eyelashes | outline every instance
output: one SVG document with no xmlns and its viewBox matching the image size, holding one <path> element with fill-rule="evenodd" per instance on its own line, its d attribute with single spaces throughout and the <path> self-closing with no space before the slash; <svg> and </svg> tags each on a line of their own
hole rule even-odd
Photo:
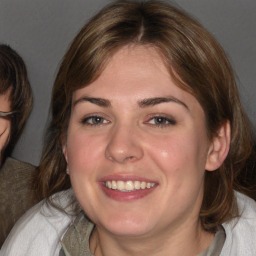
<svg viewBox="0 0 256 256">
<path fill-rule="evenodd" d="M 143 122 L 143 124 L 149 125 L 152 127 L 154 127 L 167 128 L 167 127 L 176 125 L 177 122 L 176 121 L 173 117 L 166 116 L 165 114 L 153 114 L 149 116 L 151 117 L 147 117 L 146 121 Z M 100 115 L 90 115 L 81 119 L 80 123 L 83 125 L 88 126 L 94 127 L 107 125 L 111 123 L 111 121 Z"/>
<path fill-rule="evenodd" d="M 89 116 L 82 119 L 81 122 L 83 125 L 92 126 L 97 126 L 107 124 L 111 122 L 105 119 L 105 118 L 98 115 L 91 115 L 93 116 Z"/>
<path fill-rule="evenodd" d="M 171 126 L 176 124 L 176 120 L 174 120 L 174 118 L 167 117 L 159 115 L 160 116 L 154 116 L 149 119 L 146 123 L 147 123 L 154 126 L 161 127 L 166 127 Z"/>
</svg>

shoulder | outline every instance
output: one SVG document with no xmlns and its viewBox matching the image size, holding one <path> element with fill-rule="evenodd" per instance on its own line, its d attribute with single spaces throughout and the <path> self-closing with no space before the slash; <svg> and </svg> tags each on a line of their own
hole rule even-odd
<svg viewBox="0 0 256 256">
<path fill-rule="evenodd" d="M 1 201 L 0 208 L 0 247 L 15 223 L 31 206 L 35 205 L 38 201 L 36 198 L 35 192 L 33 187 L 33 183 L 36 173 L 35 167 L 31 164 L 19 161 L 12 158 L 7 158 L 2 167 L 0 171 L 0 197 Z"/>
<path fill-rule="evenodd" d="M 35 168 L 32 164 L 25 162 L 12 158 L 8 158 L 6 159 L 4 164 L 5 168 L 12 168 L 12 167 L 16 168 L 27 169 L 35 169 Z"/>
<path fill-rule="evenodd" d="M 16 256 L 18 251 L 20 256 L 30 255 L 47 256 L 58 255 L 60 248 L 60 241 L 63 234 L 74 218 L 74 217 L 71 213 L 70 203 L 73 196 L 72 190 L 67 190 L 54 195 L 52 200 L 58 207 L 67 210 L 65 212 L 50 205 L 45 201 L 40 202 L 28 211 L 17 223 L 14 227 L 3 246 L 1 252 L 6 256 Z"/>
<path fill-rule="evenodd" d="M 7 190 L 9 195 L 11 191 L 12 192 L 16 193 L 22 189 L 27 189 L 31 190 L 30 186 L 35 176 L 36 172 L 36 170 L 34 166 L 28 163 L 22 162 L 12 158 L 7 158 L 2 167 L 0 171 L 0 185 L 1 191 Z"/>
<path fill-rule="evenodd" d="M 240 193 L 234 192 L 236 197 L 240 216 L 229 221 L 223 224 L 226 234 L 226 240 L 223 249 L 223 253 L 220 255 L 245 256 L 252 256 L 256 255 L 256 202 L 252 199 Z"/>
<path fill-rule="evenodd" d="M 20 189 L 17 188 L 29 188 L 29 186 L 32 182 L 35 176 L 36 172 L 36 167 L 28 163 L 24 162 L 11 158 L 7 158 L 0 170 L 0 185 L 1 191 L 5 190 L 6 189 L 9 193 L 11 189 L 12 190 L 16 191 Z"/>
<path fill-rule="evenodd" d="M 21 177 L 21 175 L 23 179 L 30 178 L 31 176 L 31 174 L 35 173 L 36 169 L 34 165 L 24 162 L 11 158 L 7 158 L 4 163 L 0 171 L 0 177 L 9 180 L 11 180 L 11 178 L 17 179 Z"/>
</svg>

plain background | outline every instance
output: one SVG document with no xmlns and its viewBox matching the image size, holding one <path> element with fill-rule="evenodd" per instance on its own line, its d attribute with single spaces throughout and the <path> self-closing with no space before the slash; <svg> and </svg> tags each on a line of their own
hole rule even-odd
<svg viewBox="0 0 256 256">
<path fill-rule="evenodd" d="M 0 42 L 9 44 L 12 47 L 21 55 L 26 63 L 34 96 L 34 107 L 27 124 L 26 128 L 13 153 L 13 157 L 38 165 L 42 148 L 43 135 L 45 131 L 48 115 L 50 100 L 51 88 L 61 59 L 70 43 L 73 38 L 90 17 L 95 14 L 98 10 L 111 1 L 105 0 L 0 0 Z M 256 67 L 256 0 L 176 0 L 176 4 L 197 18 L 217 39 L 226 51 L 235 70 L 238 78 L 239 88 L 243 104 L 255 128 L 256 126 L 255 103 L 256 93 L 255 79 Z"/>
</svg>

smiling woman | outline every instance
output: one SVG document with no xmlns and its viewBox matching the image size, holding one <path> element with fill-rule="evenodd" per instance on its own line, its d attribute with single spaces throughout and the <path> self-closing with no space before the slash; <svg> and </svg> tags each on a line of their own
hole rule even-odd
<svg viewBox="0 0 256 256">
<path fill-rule="evenodd" d="M 241 105 L 232 69 L 222 49 L 212 36 L 198 23 L 184 12 L 170 5 L 157 1 L 116 1 L 102 10 L 85 25 L 76 37 L 65 55 L 56 78 L 52 93 L 51 120 L 41 161 L 38 179 L 38 191 L 41 197 L 48 197 L 26 215 L 16 227 L 4 246 L 4 255 L 14 255 L 18 250 L 20 255 L 152 255 L 199 256 L 256 255 L 256 246 L 251 240 L 255 235 L 256 206 L 254 201 L 245 195 L 250 192 L 237 179 L 243 170 L 246 160 L 252 153 L 252 133 L 250 125 Z"/>
<path fill-rule="evenodd" d="M 176 86 L 172 80 L 161 58 L 154 47 L 130 45 L 122 47 L 119 51 L 114 54 L 111 60 L 98 78 L 86 87 L 76 90 L 73 94 L 73 101 L 79 101 L 72 109 L 63 150 L 68 166 L 73 189 L 79 202 L 90 219 L 95 223 L 100 223 L 96 233 L 106 234 L 105 229 L 113 234 L 121 236 L 144 236 L 153 241 L 156 233 L 160 231 L 164 234 L 164 229 L 168 224 L 171 228 L 166 232 L 180 233 L 177 229 L 177 222 L 180 222 L 179 229 L 183 226 L 193 225 L 193 229 L 198 229 L 197 221 L 203 197 L 203 180 L 205 169 L 211 170 L 219 168 L 219 163 L 212 164 L 207 158 L 207 152 L 211 148 L 206 131 L 204 113 L 202 108 L 196 99 L 190 94 Z M 83 97 L 104 98 L 110 103 L 107 107 L 96 104 L 89 101 L 80 101 Z M 195 242 L 192 238 L 190 249 L 194 250 Z M 206 233 L 202 240 L 208 240 L 210 236 Z"/>
<path fill-rule="evenodd" d="M 6 134 L 8 133 L 8 137 L 10 140 L 8 144 L 5 142 L 6 149 L 0 148 L 2 153 L 3 161 L 6 157 L 10 155 L 13 149 L 23 130 L 27 119 L 31 110 L 33 101 L 32 97 L 32 93 L 30 85 L 28 78 L 25 64 L 20 56 L 10 47 L 1 43 L 0 48 L 0 119 L 4 120 L 6 125 L 8 122 L 10 126 L 8 131 L 6 129 Z M 12 113 L 5 113 L 10 112 Z"/>
<path fill-rule="evenodd" d="M 17 220 L 23 215 L 26 210 L 36 203 L 35 194 L 32 188 L 32 180 L 36 169 L 31 165 L 12 158 L 11 157 L 11 153 L 24 128 L 27 119 L 32 107 L 32 92 L 28 78 L 25 64 L 20 56 L 10 47 L 6 45 L 0 44 L 0 203 L 0 247 L 1 247 L 6 237 Z"/>
</svg>

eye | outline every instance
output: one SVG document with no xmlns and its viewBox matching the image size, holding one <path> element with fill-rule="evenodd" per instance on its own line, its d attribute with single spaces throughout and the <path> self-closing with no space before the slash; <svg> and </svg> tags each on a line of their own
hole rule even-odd
<svg viewBox="0 0 256 256">
<path fill-rule="evenodd" d="M 165 126 L 175 125 L 176 123 L 176 121 L 172 118 L 161 116 L 155 116 L 151 118 L 147 121 L 148 124 L 161 127 L 167 127 Z"/>
<path fill-rule="evenodd" d="M 87 125 L 94 126 L 101 125 L 109 123 L 109 121 L 104 118 L 100 116 L 96 116 L 97 115 L 93 116 L 89 116 L 85 118 L 84 117 L 81 121 L 82 124 Z"/>
</svg>

